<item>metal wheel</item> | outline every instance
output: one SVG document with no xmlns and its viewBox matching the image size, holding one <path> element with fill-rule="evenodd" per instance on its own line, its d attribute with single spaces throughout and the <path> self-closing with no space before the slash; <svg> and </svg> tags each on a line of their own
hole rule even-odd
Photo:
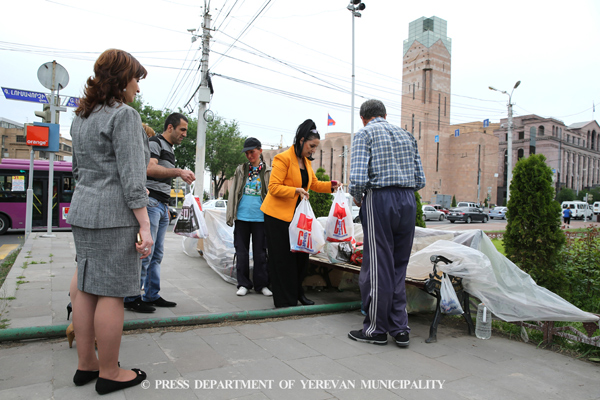
<svg viewBox="0 0 600 400">
<path fill-rule="evenodd" d="M 445 219 L 444 214 L 441 214 L 439 218 L 439 221 L 443 221 Z"/>
<path fill-rule="evenodd" d="M 482 222 L 485 223 L 489 220 L 488 219 L 487 216 L 485 216 Z"/>
<path fill-rule="evenodd" d="M 466 223 L 470 224 L 472 221 L 471 217 L 467 217 Z"/>
</svg>

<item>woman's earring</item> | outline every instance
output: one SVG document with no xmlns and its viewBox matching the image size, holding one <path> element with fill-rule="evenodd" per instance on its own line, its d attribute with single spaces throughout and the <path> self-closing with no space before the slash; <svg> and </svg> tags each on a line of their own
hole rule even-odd
<svg viewBox="0 0 600 400">
<path fill-rule="evenodd" d="M 123 92 L 126 92 L 126 88 L 125 89 L 124 87 Z"/>
</svg>

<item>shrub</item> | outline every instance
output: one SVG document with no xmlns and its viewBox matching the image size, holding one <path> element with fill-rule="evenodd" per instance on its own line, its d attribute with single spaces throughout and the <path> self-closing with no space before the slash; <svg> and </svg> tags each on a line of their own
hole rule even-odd
<svg viewBox="0 0 600 400">
<path fill-rule="evenodd" d="M 456 207 L 457 205 L 457 203 L 455 195 L 453 195 L 451 203 L 451 207 Z"/>
<path fill-rule="evenodd" d="M 573 190 L 568 188 L 563 188 L 557 193 L 556 197 L 556 201 L 560 204 L 564 201 L 571 201 L 575 200 L 575 194 Z"/>
<path fill-rule="evenodd" d="M 332 202 L 332 195 L 329 193 L 319 193 L 309 190 L 309 201 L 316 217 L 328 216 L 331 208 Z M 330 180 L 329 176 L 325 174 L 325 169 L 320 166 L 315 173 L 318 180 L 324 181 L 328 181 Z"/>
<path fill-rule="evenodd" d="M 560 250 L 558 265 L 560 271 L 565 277 L 565 283 L 560 294 L 564 298 L 576 306 L 586 311 L 594 313 L 600 313 L 600 228 L 595 228 L 591 226 L 586 229 L 584 236 L 578 236 L 575 234 L 569 234 L 566 245 Z"/>
<path fill-rule="evenodd" d="M 421 227 L 425 228 L 426 226 L 425 222 L 423 218 L 423 213 L 422 208 L 421 197 L 419 193 L 415 191 L 416 206 L 417 204 L 416 216 L 415 225 Z"/>
<path fill-rule="evenodd" d="M 555 292 L 562 287 L 565 279 L 560 269 L 556 267 L 559 252 L 565 242 L 565 236 L 560 227 L 560 205 L 554 200 L 554 193 L 551 168 L 545 163 L 546 158 L 540 154 L 523 158 L 517 162 L 513 172 L 513 177 L 510 187 L 510 199 L 508 203 L 506 231 L 504 235 L 504 244 L 507 257 L 527 273 L 540 285 Z"/>
</svg>

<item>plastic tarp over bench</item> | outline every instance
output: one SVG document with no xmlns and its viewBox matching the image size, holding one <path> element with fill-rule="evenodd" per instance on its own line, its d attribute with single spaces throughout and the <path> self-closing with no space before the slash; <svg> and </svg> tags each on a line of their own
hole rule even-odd
<svg viewBox="0 0 600 400">
<path fill-rule="evenodd" d="M 488 306 L 491 312 L 501 319 L 509 322 L 518 321 L 564 321 L 597 322 L 600 317 L 581 310 L 554 293 L 536 284 L 531 277 L 499 252 L 484 232 L 479 229 L 452 233 L 455 239 L 436 241 L 413 254 L 410 259 L 406 277 L 420 279 L 428 276 L 432 267 L 430 259 L 431 255 L 442 255 L 453 261 L 452 265 L 438 265 L 441 270 L 451 275 L 462 278 L 463 287 L 471 295 L 476 297 Z M 417 228 L 417 231 L 431 231 L 416 233 L 421 235 L 434 236 L 438 232 L 442 235 L 451 232 Z"/>
</svg>

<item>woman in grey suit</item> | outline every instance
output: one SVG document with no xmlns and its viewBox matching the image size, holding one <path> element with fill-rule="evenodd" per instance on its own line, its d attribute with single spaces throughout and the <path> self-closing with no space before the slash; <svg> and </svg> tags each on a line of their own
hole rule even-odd
<svg viewBox="0 0 600 400">
<path fill-rule="evenodd" d="M 126 370 L 119 368 L 118 359 L 124 319 L 123 297 L 139 293 L 141 259 L 148 255 L 153 245 L 147 211 L 146 170 L 149 160 L 148 143 L 139 114 L 125 103 L 131 103 L 139 89 L 138 82 L 147 76 L 145 68 L 130 54 L 121 50 L 110 49 L 101 54 L 94 66 L 94 75 L 88 79 L 71 130 L 73 149 L 73 169 L 76 185 L 67 221 L 71 224 L 76 249 L 77 271 L 71 284 L 70 291 L 73 308 L 73 320 L 77 343 L 78 367 L 73 380 L 77 386 L 83 385 L 97 378 L 96 391 L 103 394 L 135 385 L 146 379 L 146 374 L 138 369 Z M 94 348 L 94 337 L 97 341 L 98 357 Z M 141 236 L 141 242 L 136 241 L 138 232 Z"/>
</svg>

